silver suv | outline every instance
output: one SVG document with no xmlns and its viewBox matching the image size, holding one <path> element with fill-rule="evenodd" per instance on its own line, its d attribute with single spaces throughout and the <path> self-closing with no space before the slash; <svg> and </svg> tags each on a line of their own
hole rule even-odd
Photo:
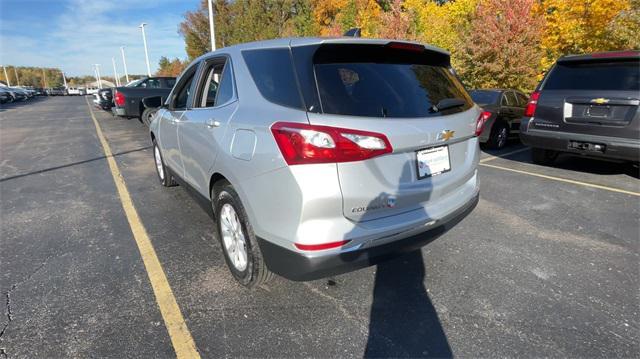
<svg viewBox="0 0 640 359">
<path fill-rule="evenodd" d="M 150 125 L 158 177 L 165 187 L 179 183 L 192 188 L 213 210 L 225 259 L 235 279 L 249 288 L 269 280 L 274 273 L 293 280 L 311 280 L 368 266 L 399 253 L 417 249 L 453 226 L 474 208 L 478 199 L 477 165 L 479 156 L 478 137 L 485 119 L 451 68 L 449 54 L 437 48 L 410 42 L 346 38 L 295 38 L 250 43 L 220 49 L 196 59 L 183 73 Z"/>
</svg>

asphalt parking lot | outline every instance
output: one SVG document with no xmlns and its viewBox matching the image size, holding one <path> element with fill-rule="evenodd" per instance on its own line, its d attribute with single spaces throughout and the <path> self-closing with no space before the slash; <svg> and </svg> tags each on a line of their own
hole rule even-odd
<svg viewBox="0 0 640 359">
<path fill-rule="evenodd" d="M 554 168 L 531 164 L 528 150 L 515 143 L 498 153 L 484 153 L 480 168 L 481 200 L 474 212 L 448 233 L 416 252 L 386 263 L 329 279 L 301 283 L 278 279 L 251 292 L 237 285 L 226 268 L 210 217 L 182 187 L 162 188 L 157 181 L 147 131 L 140 121 L 117 119 L 103 111 L 92 109 L 158 259 L 193 342 L 202 357 L 494 357 L 498 356 L 607 357 L 636 357 L 640 351 L 639 243 L 640 239 L 640 184 L 637 167 L 573 157 L 562 157 Z M 0 109 L 0 196 L 1 200 L 0 279 L 0 357 L 175 357 L 175 338 L 170 337 L 152 285 L 93 121 L 88 103 L 84 97 L 41 98 L 28 106 L 12 105 Z"/>
</svg>

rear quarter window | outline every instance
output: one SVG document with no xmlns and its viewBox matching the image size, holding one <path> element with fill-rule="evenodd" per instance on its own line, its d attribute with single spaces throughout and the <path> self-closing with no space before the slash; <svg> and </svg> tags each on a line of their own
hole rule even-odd
<svg viewBox="0 0 640 359">
<path fill-rule="evenodd" d="M 557 63 L 549 75 L 543 86 L 542 90 L 599 90 L 640 91 L 640 61 L 635 61 L 597 62 L 571 62 Z"/>
<path fill-rule="evenodd" d="M 291 58 L 290 52 L 288 48 L 279 48 L 277 49 L 271 49 L 249 50 L 242 51 L 242 55 L 254 82 L 262 96 L 267 100 L 273 103 L 284 106 L 295 108 L 304 109 L 300 93 L 298 89 Z"/>
</svg>

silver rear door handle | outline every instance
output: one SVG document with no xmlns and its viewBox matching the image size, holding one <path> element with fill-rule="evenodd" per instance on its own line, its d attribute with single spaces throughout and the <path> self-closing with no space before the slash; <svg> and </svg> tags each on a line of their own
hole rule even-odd
<svg viewBox="0 0 640 359">
<path fill-rule="evenodd" d="M 206 126 L 209 128 L 215 128 L 220 126 L 221 125 L 220 122 L 213 119 L 210 119 L 206 121 Z"/>
</svg>

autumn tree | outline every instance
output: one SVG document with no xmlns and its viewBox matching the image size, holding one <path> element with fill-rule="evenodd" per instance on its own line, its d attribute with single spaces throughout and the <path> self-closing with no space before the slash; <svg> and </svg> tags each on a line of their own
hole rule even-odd
<svg viewBox="0 0 640 359">
<path fill-rule="evenodd" d="M 404 9 L 402 0 L 394 0 L 390 3 L 384 5 L 386 9 L 380 16 L 380 23 L 381 25 L 377 31 L 377 37 L 395 39 L 415 39 L 414 29 L 412 29 L 412 22 L 411 13 Z"/>
<path fill-rule="evenodd" d="M 480 0 L 460 0 L 452 1 L 430 0 L 405 0 L 403 5 L 411 15 L 416 27 L 416 33 L 419 40 L 425 43 L 443 48 L 451 52 L 453 56 L 454 64 L 458 56 L 458 50 L 469 35 L 471 28 L 471 24 L 472 20 L 475 16 L 477 7 Z"/>
<path fill-rule="evenodd" d="M 532 8 L 535 0 L 486 0 L 481 3 L 474 18 L 471 23 L 470 35 L 461 46 L 458 71 L 464 82 L 472 88 L 512 88 L 527 92 L 532 90 L 537 83 L 537 64 L 540 58 L 539 46 L 540 38 L 541 19 L 532 15 Z"/>
<path fill-rule="evenodd" d="M 547 69 L 558 57 L 568 54 L 577 54 L 621 49 L 630 46 L 623 39 L 615 35 L 614 31 L 621 31 L 630 30 L 629 35 L 637 41 L 639 28 L 638 28 L 637 18 L 635 23 L 623 20 L 617 24 L 622 25 L 622 29 L 612 28 L 612 23 L 626 12 L 631 11 L 631 2 L 627 0 L 541 0 L 534 8 L 535 15 L 545 19 L 542 30 L 541 47 L 543 55 L 541 64 L 543 69 Z"/>
<path fill-rule="evenodd" d="M 156 72 L 156 76 L 167 76 L 176 77 L 182 73 L 188 63 L 189 62 L 185 61 L 184 62 L 177 58 L 171 60 L 164 56 L 160 58 L 158 71 Z"/>
<path fill-rule="evenodd" d="M 310 35 L 316 30 L 305 21 L 312 18 L 309 0 L 237 0 L 233 1 L 219 0 L 215 2 L 214 14 L 216 37 L 216 47 L 230 46 L 239 43 L 269 39 L 287 36 L 301 35 L 300 31 L 305 35 Z M 210 43 L 207 0 L 203 0 L 199 9 L 185 14 L 185 20 L 181 23 L 179 32 L 185 39 L 186 51 L 190 60 L 210 51 Z"/>
</svg>

